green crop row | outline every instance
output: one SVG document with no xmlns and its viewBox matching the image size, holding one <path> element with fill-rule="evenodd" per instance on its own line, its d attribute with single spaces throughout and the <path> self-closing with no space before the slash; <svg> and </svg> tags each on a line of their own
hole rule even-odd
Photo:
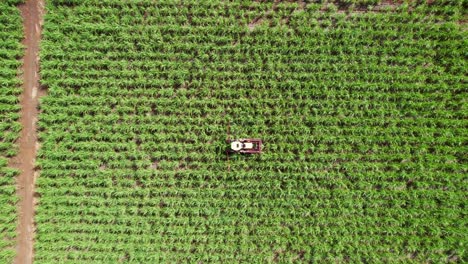
<svg viewBox="0 0 468 264">
<path fill-rule="evenodd" d="M 248 1 L 52 0 L 47 3 L 41 53 L 41 81 L 48 89 L 48 95 L 41 98 L 39 123 L 41 147 L 38 154 L 37 167 L 41 171 L 37 183 L 38 200 L 35 257 L 37 263 L 131 262 L 136 263 L 383 263 L 466 262 L 467 227 L 465 218 L 467 117 L 466 100 L 466 31 L 459 21 L 462 10 L 461 1 L 412 1 L 381 9 L 385 1 L 306 1 L 305 5 L 289 1 Z M 232 138 L 263 138 L 264 153 L 252 156 L 233 155 L 227 158 L 225 152 L 228 127 Z"/>
<path fill-rule="evenodd" d="M 23 51 L 22 47 L 20 43 L 23 38 L 22 22 L 19 10 L 14 4 L 18 4 L 19 1 L 2 1 L 0 4 L 0 26 L 1 30 L 0 35 L 0 263 L 11 263 L 15 254 L 15 244 L 17 221 L 17 210 L 16 206 L 18 199 L 16 195 L 15 176 L 19 173 L 14 169 L 8 167 L 10 158 L 16 155 L 18 146 L 15 143 L 18 138 L 22 127 L 18 121 L 20 114 L 19 96 L 21 92 L 20 81 L 17 77 L 19 73 L 20 61 Z"/>
</svg>

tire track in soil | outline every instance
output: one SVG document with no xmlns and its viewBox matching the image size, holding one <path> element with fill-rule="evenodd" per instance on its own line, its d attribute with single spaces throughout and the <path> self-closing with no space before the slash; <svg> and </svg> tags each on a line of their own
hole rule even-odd
<svg viewBox="0 0 468 264">
<path fill-rule="evenodd" d="M 24 34 L 25 38 L 22 43 L 25 48 L 21 75 L 23 91 L 20 97 L 21 112 L 20 121 L 22 128 L 18 142 L 19 146 L 19 152 L 10 162 L 11 167 L 18 169 L 20 172 L 16 179 L 17 189 L 17 194 L 19 198 L 18 210 L 19 218 L 17 230 L 17 236 L 16 257 L 13 263 L 24 264 L 33 263 L 33 247 L 35 227 L 34 217 L 35 193 L 34 189 L 35 183 L 35 179 L 38 173 L 35 169 L 35 161 L 38 144 L 36 127 L 38 112 L 39 97 L 45 94 L 39 83 L 39 44 L 41 36 L 42 18 L 44 10 L 44 0 L 26 0 L 26 2 L 18 6 L 23 20 Z"/>
</svg>

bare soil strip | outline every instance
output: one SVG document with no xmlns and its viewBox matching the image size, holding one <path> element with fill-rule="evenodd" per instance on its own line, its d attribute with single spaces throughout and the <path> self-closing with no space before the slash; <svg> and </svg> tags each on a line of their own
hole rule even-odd
<svg viewBox="0 0 468 264">
<path fill-rule="evenodd" d="M 17 252 L 15 263 L 22 264 L 33 262 L 33 244 L 35 228 L 34 221 L 34 192 L 35 178 L 37 174 L 35 170 L 35 160 L 38 143 L 37 145 L 36 121 L 37 123 L 39 97 L 45 93 L 39 84 L 39 58 L 38 56 L 44 6 L 43 0 L 27 0 L 26 3 L 19 6 L 23 20 L 25 36 L 23 43 L 26 49 L 23 61 L 23 73 L 22 77 L 23 85 L 23 92 L 20 99 L 21 109 L 20 123 L 22 124 L 22 129 L 19 140 L 19 150 L 18 155 L 11 160 L 11 166 L 20 170 L 20 173 L 17 178 L 17 194 L 20 199 L 18 211 L 19 211 L 19 221 L 17 231 Z"/>
</svg>

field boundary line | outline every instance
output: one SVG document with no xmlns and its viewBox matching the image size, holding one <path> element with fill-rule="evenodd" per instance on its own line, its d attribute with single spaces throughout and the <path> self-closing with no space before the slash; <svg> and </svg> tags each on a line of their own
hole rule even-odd
<svg viewBox="0 0 468 264">
<path fill-rule="evenodd" d="M 35 168 L 35 160 L 38 147 L 37 127 L 39 98 L 45 94 L 39 83 L 39 44 L 41 36 L 42 21 L 44 10 L 44 0 L 26 0 L 26 3 L 18 5 L 23 21 L 24 39 L 22 43 L 25 49 L 22 65 L 22 71 L 19 77 L 22 81 L 23 90 L 20 99 L 21 110 L 19 122 L 23 125 L 18 142 L 19 148 L 18 154 L 12 158 L 10 163 L 12 167 L 19 170 L 19 174 L 16 179 L 17 189 L 17 194 L 19 198 L 18 209 L 18 219 L 16 253 L 14 263 L 24 264 L 33 262 L 34 251 L 33 249 L 35 226 L 34 216 L 35 212 L 35 180 L 38 174 Z"/>
</svg>

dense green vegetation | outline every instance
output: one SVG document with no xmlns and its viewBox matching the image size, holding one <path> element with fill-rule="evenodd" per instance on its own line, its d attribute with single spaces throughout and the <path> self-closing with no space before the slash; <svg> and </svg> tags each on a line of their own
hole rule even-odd
<svg viewBox="0 0 468 264">
<path fill-rule="evenodd" d="M 41 54 L 42 83 L 49 91 L 41 100 L 38 192 L 40 196 L 36 215 L 37 229 L 34 257 L 37 263 L 91 262 L 182 263 L 347 262 L 352 263 L 407 262 L 463 262 L 468 233 L 466 219 L 466 130 L 468 123 L 466 108 L 466 32 L 458 22 L 462 15 L 462 2 L 403 5 L 365 12 L 361 10 L 347 11 L 337 4 L 308 3 L 305 8 L 294 2 L 279 3 L 247 1 L 48 0 Z M 265 141 L 264 154 L 257 156 L 232 156 L 228 165 L 224 151 L 227 126 L 230 122 L 232 137 L 259 137 Z"/>
<path fill-rule="evenodd" d="M 17 77 L 18 73 L 18 69 L 21 63 L 19 60 L 23 52 L 20 42 L 23 38 L 22 22 L 20 14 L 15 5 L 15 1 L 2 1 L 0 4 L 0 105 L 0 263 L 10 263 L 15 253 L 14 242 L 16 235 L 16 226 L 17 220 L 16 205 L 17 201 L 15 181 L 14 177 L 18 174 L 16 170 L 7 167 L 9 158 L 15 155 L 17 151 L 17 145 L 14 144 L 18 137 L 21 127 L 18 121 L 20 115 L 19 96 L 21 93 L 20 82 Z"/>
</svg>

